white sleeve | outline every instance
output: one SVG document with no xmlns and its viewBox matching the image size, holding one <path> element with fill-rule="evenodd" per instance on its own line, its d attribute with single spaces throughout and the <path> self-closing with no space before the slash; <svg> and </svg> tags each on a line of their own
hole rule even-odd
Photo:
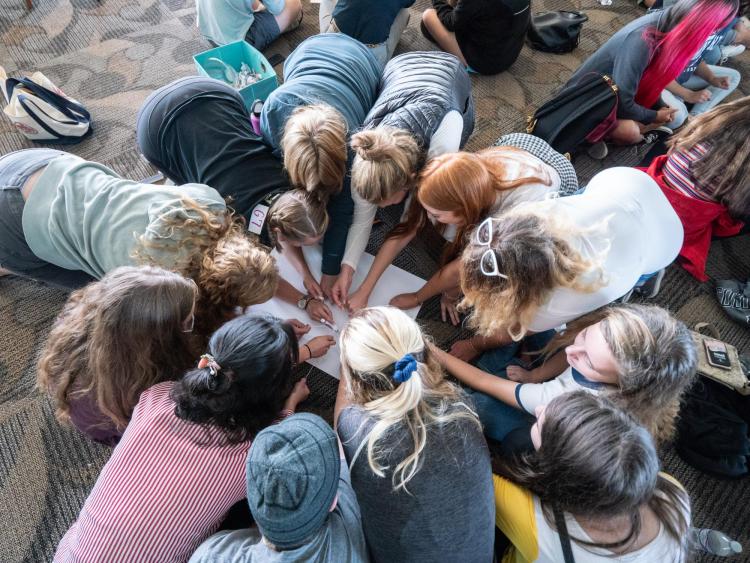
<svg viewBox="0 0 750 563">
<path fill-rule="evenodd" d="M 549 381 L 536 384 L 522 384 L 517 387 L 515 395 L 519 407 L 533 415 L 538 406 L 545 406 L 555 398 L 560 395 L 576 389 L 580 387 L 572 377 L 571 369 L 567 369 L 563 374 Z"/>
<path fill-rule="evenodd" d="M 427 160 L 444 154 L 457 152 L 460 148 L 460 143 L 463 132 L 463 118 L 459 112 L 455 110 L 451 110 L 443 118 L 435 133 L 431 136 L 429 147 L 427 154 Z"/>
<path fill-rule="evenodd" d="M 342 260 L 342 264 L 347 264 L 355 271 L 367 245 L 371 231 L 373 221 L 377 211 L 377 206 L 366 201 L 357 194 L 352 191 L 352 198 L 354 202 L 354 211 L 352 223 L 348 232 L 344 256 Z"/>
</svg>

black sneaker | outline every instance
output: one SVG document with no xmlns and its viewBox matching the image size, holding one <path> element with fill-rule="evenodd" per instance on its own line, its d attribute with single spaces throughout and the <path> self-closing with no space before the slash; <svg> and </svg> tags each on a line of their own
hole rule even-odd
<svg viewBox="0 0 750 563">
<path fill-rule="evenodd" d="M 656 297 L 660 290 L 660 286 L 667 270 L 662 269 L 639 286 L 633 289 L 640 296 L 650 299 Z"/>
</svg>

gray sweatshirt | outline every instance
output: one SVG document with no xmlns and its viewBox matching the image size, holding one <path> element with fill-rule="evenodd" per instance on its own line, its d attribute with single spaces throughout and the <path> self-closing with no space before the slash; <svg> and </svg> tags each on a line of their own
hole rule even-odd
<svg viewBox="0 0 750 563">
<path fill-rule="evenodd" d="M 656 117 L 656 111 L 637 104 L 634 98 L 643 73 L 650 62 L 653 54 L 653 48 L 643 37 L 644 31 L 649 27 L 657 27 L 660 20 L 667 15 L 665 11 L 655 11 L 637 19 L 622 28 L 583 63 L 570 79 L 568 84 L 574 83 L 587 73 L 595 72 L 609 75 L 618 87 L 619 100 L 617 117 L 623 119 L 632 119 L 646 124 L 653 122 Z"/>
</svg>

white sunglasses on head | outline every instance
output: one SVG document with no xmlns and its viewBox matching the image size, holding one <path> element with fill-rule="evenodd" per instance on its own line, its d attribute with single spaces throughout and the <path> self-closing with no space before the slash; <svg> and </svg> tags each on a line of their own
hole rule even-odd
<svg viewBox="0 0 750 563">
<path fill-rule="evenodd" d="M 500 272 L 496 254 L 491 245 L 493 237 L 492 222 L 492 217 L 487 217 L 479 226 L 475 232 L 475 243 L 481 246 L 487 246 L 488 248 L 483 254 L 480 260 L 480 270 L 484 276 L 497 277 L 509 280 L 508 276 Z"/>
</svg>

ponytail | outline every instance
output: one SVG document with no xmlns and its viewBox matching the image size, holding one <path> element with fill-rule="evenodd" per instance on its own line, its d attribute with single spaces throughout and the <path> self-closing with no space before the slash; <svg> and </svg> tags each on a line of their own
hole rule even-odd
<svg viewBox="0 0 750 563">
<path fill-rule="evenodd" d="M 355 315 L 343 331 L 340 339 L 342 374 L 353 402 L 358 405 L 374 420 L 374 424 L 360 444 L 351 461 L 352 466 L 362 450 L 366 447 L 369 466 L 376 475 L 384 479 L 387 468 L 381 461 L 388 458 L 394 441 L 388 434 L 392 431 L 409 432 L 413 446 L 410 453 L 396 464 L 392 471 L 393 490 L 406 490 L 406 485 L 418 473 L 420 460 L 426 446 L 428 429 L 432 425 L 448 424 L 459 418 L 467 418 L 479 424 L 476 414 L 466 405 L 461 390 L 445 380 L 442 368 L 429 352 L 426 341 L 417 324 L 402 311 L 391 307 L 373 307 L 361 311 Z"/>
<path fill-rule="evenodd" d="M 257 432 L 269 425 L 277 418 L 294 385 L 292 370 L 298 359 L 297 339 L 291 326 L 270 316 L 241 316 L 225 324 L 212 335 L 208 345 L 208 353 L 203 355 L 197 367 L 187 372 L 173 387 L 171 396 L 175 403 L 175 414 L 180 418 L 200 425 L 215 427 L 224 432 L 228 441 L 238 443 L 251 439 Z"/>
<path fill-rule="evenodd" d="M 321 237 L 325 234 L 329 223 L 329 216 L 325 206 L 314 196 L 303 190 L 296 189 L 286 192 L 279 196 L 270 209 L 267 218 L 268 232 L 272 243 L 276 250 L 281 251 L 281 246 L 278 240 L 279 233 L 289 240 L 302 243 L 306 240 Z"/>
</svg>

